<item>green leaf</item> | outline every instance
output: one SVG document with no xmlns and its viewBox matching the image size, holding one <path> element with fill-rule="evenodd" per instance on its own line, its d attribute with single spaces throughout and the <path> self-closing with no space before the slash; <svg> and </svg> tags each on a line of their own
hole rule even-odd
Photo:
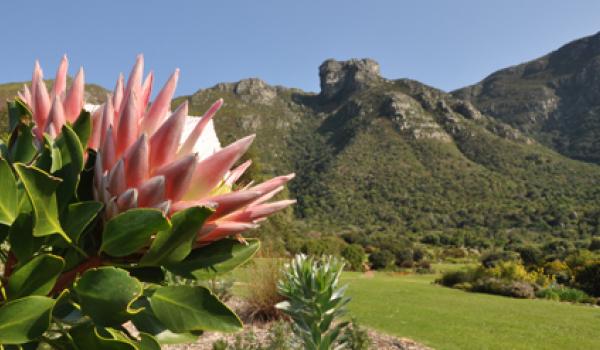
<svg viewBox="0 0 600 350">
<path fill-rule="evenodd" d="M 0 157 L 4 158 L 5 159 L 10 159 L 10 154 L 8 148 L 8 147 L 5 142 L 1 139 L 0 140 Z"/>
<path fill-rule="evenodd" d="M 0 244 L 7 238 L 9 234 L 10 226 L 2 225 L 0 225 Z"/>
<path fill-rule="evenodd" d="M 170 229 L 170 224 L 161 211 L 157 209 L 147 208 L 139 208 L 129 210 L 114 217 L 106 224 L 103 235 L 101 250 L 112 256 L 120 257 L 129 255 L 137 251 L 141 248 L 147 245 L 152 235 L 159 231 Z"/>
<path fill-rule="evenodd" d="M 177 332 L 194 331 L 203 330 L 210 331 L 233 332 L 238 331 L 242 329 L 242 323 L 235 313 L 213 295 L 207 288 L 198 286 L 194 287 L 190 286 L 165 286 L 157 289 L 149 299 L 152 310 L 158 319 L 171 330 Z"/>
<path fill-rule="evenodd" d="M 30 295 L 47 295 L 52 289 L 64 267 L 64 259 L 58 256 L 47 254 L 43 254 L 35 257 L 31 260 L 17 269 L 10 277 L 6 286 L 6 291 L 9 299 L 15 299 Z"/>
<path fill-rule="evenodd" d="M 54 144 L 53 140 L 46 134 L 44 134 L 44 138 L 41 147 L 40 154 L 35 163 L 36 167 L 37 167 L 47 172 L 51 173 L 60 168 L 61 159 L 60 158 L 60 153 Z"/>
<path fill-rule="evenodd" d="M 77 326 L 72 328 L 69 332 L 78 349 L 85 350 L 137 350 L 135 346 L 128 341 L 126 341 L 119 339 L 115 339 L 111 336 L 102 336 L 94 326 L 90 323 Z"/>
<path fill-rule="evenodd" d="M 17 125 L 21 123 L 28 125 L 31 121 L 32 113 L 24 102 L 18 98 L 12 101 L 7 101 L 7 106 L 9 122 L 9 131 L 12 132 Z"/>
<path fill-rule="evenodd" d="M 52 312 L 52 316 L 61 319 L 65 318 L 76 308 L 71 301 L 70 295 L 71 293 L 69 289 L 64 289 L 56 299 L 56 302 Z"/>
<path fill-rule="evenodd" d="M 164 282 L 165 278 L 165 270 L 160 267 L 156 266 L 152 266 L 144 267 L 135 266 L 127 269 L 132 277 L 134 277 L 143 282 L 153 283 L 160 284 Z"/>
<path fill-rule="evenodd" d="M 56 197 L 56 190 L 61 180 L 56 178 L 35 167 L 31 167 L 17 163 L 15 169 L 24 187 L 32 205 L 34 213 L 34 225 L 33 236 L 39 237 L 57 234 L 61 235 L 66 241 L 70 242 L 70 238 L 65 233 L 60 225 Z"/>
<path fill-rule="evenodd" d="M 93 188 L 94 186 L 94 169 L 96 157 L 96 152 L 91 149 L 88 149 L 86 155 L 87 153 L 87 158 L 86 162 L 84 166 L 84 170 L 80 174 L 80 179 L 77 191 L 77 195 L 79 200 L 83 201 L 94 200 Z"/>
<path fill-rule="evenodd" d="M 19 344 L 29 342 L 42 335 L 49 328 L 51 312 L 54 305 L 54 300 L 50 298 L 41 296 L 30 296 L 8 302 L 0 308 L 0 344 Z"/>
<path fill-rule="evenodd" d="M 140 350 L 158 350 L 162 349 L 158 341 L 152 335 L 145 333 L 140 333 Z"/>
<path fill-rule="evenodd" d="M 22 213 L 17 218 L 9 229 L 9 240 L 12 252 L 13 252 L 19 261 L 27 261 L 41 246 L 43 239 L 33 236 L 33 215 L 30 213 Z"/>
<path fill-rule="evenodd" d="M 132 321 L 136 328 L 141 332 L 153 335 L 160 344 L 173 344 L 192 343 L 196 341 L 198 337 L 198 335 L 188 332 L 181 332 L 177 333 L 173 332 L 157 319 L 153 312 L 147 299 L 144 297 L 137 300 L 133 305 L 135 308 L 143 308 L 143 310 L 132 317 Z"/>
<path fill-rule="evenodd" d="M 76 283 L 73 288 L 79 299 L 81 307 L 83 313 L 91 317 L 97 325 L 104 326 L 119 325 L 131 318 L 131 316 L 140 311 L 131 309 L 132 303 L 142 295 L 142 285 L 137 279 L 130 277 L 127 271 L 113 267 L 101 267 L 86 271 Z"/>
<path fill-rule="evenodd" d="M 73 242 L 78 242 L 81 235 L 89 224 L 94 220 L 104 205 L 96 201 L 87 201 L 85 202 L 77 202 L 69 204 L 64 222 L 64 230 Z"/>
<path fill-rule="evenodd" d="M 34 137 L 32 133 L 31 127 L 23 124 L 19 124 L 17 128 L 13 132 L 10 139 L 9 144 L 10 155 L 12 162 L 19 162 L 28 163 L 32 161 L 36 154 L 37 150 L 34 144 Z"/>
<path fill-rule="evenodd" d="M 63 211 L 71 201 L 76 194 L 77 186 L 79 182 L 79 176 L 84 167 L 83 154 L 83 147 L 77 135 L 68 125 L 64 125 L 60 136 L 56 141 L 56 145 L 60 151 L 62 164 L 60 168 L 54 174 L 64 180 L 58 185 L 57 196 L 57 200 L 59 212 Z"/>
<path fill-rule="evenodd" d="M 173 265 L 168 266 L 169 270 L 176 274 L 189 279 L 199 279 L 201 280 L 213 278 L 216 276 L 230 271 L 246 262 L 253 257 L 260 247 L 260 241 L 253 239 L 249 239 L 247 244 L 241 243 L 236 240 L 230 239 L 225 239 L 216 242 L 206 247 L 196 249 L 186 258 L 182 261 Z"/>
<path fill-rule="evenodd" d="M 11 225 L 17 217 L 17 185 L 16 180 L 8 162 L 4 159 L 0 159 L 0 224 L 7 225 Z"/>
<path fill-rule="evenodd" d="M 92 128 L 91 114 L 83 109 L 79 116 L 73 125 L 72 128 L 78 137 L 82 146 L 85 151 L 91 134 Z"/>
<path fill-rule="evenodd" d="M 182 260 L 190 253 L 197 234 L 207 218 L 213 213 L 212 209 L 204 207 L 192 207 L 175 213 L 171 219 L 172 226 L 171 229 L 162 231 L 158 233 L 146 255 L 141 259 L 140 263 L 144 265 L 153 265 L 170 264 L 178 262 Z"/>
</svg>

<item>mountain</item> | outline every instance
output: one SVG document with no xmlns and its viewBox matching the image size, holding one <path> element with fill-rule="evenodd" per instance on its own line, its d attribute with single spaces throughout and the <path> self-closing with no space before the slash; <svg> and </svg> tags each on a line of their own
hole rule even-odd
<svg viewBox="0 0 600 350">
<path fill-rule="evenodd" d="M 540 142 L 569 157 L 595 163 L 600 163 L 600 33 L 573 41 L 540 58 L 495 72 L 477 84 L 453 92 L 454 96 L 470 101 L 484 113 L 510 124 Z"/>
<path fill-rule="evenodd" d="M 249 181 L 292 172 L 298 173 L 283 196 L 297 198 L 298 202 L 294 209 L 276 217 L 263 227 L 263 233 L 285 238 L 288 248 L 295 241 L 342 234 L 375 237 L 385 242 L 402 237 L 421 238 L 428 235 L 449 235 L 460 240 L 458 244 L 480 247 L 496 242 L 511 242 L 525 239 L 542 241 L 555 236 L 575 241 L 589 239 L 590 234 L 600 234 L 600 166 L 570 159 L 536 141 L 537 134 L 517 123 L 514 127 L 478 108 L 468 89 L 450 94 L 410 79 L 387 79 L 381 76 L 378 63 L 370 59 L 354 59 L 347 61 L 326 60 L 319 68 L 321 90 L 318 94 L 280 86 L 272 86 L 257 78 L 219 84 L 173 100 L 174 107 L 187 98 L 192 114 L 201 115 L 217 98 L 224 98 L 225 104 L 214 120 L 223 144 L 255 132 L 258 137 L 246 156 L 255 162 L 243 180 Z M 104 89 L 89 90 L 90 99 L 100 98 Z M 20 85 L 0 85 L 0 91 L 15 91 Z M 535 105 L 536 98 L 521 100 L 523 106 Z"/>
<path fill-rule="evenodd" d="M 319 94 L 267 84 L 255 78 L 233 83 L 223 83 L 177 100 L 188 99 L 193 113 L 202 114 L 216 98 L 225 98 L 225 105 L 215 120 L 217 131 L 227 142 L 251 133 L 257 133 L 256 143 L 249 152 L 256 165 L 252 170 L 252 177 L 258 178 L 295 171 L 299 176 L 290 184 L 290 195 L 299 199 L 295 207 L 296 227 L 290 231 L 303 236 L 310 231 L 398 235 L 450 230 L 479 237 L 517 230 L 556 234 L 576 239 L 593 231 L 600 231 L 598 215 L 600 167 L 567 158 L 547 148 L 517 129 L 483 113 L 469 102 L 442 91 L 408 79 L 389 80 L 380 76 L 378 64 L 372 59 L 344 61 L 328 60 L 319 67 L 321 90 Z"/>
</svg>

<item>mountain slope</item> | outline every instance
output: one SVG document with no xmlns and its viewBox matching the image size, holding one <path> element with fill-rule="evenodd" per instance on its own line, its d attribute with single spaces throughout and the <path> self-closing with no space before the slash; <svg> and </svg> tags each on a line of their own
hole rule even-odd
<svg viewBox="0 0 600 350">
<path fill-rule="evenodd" d="M 559 234 L 574 238 L 600 228 L 595 216 L 600 190 L 591 190 L 600 180 L 600 167 L 568 159 L 548 149 L 507 125 L 483 114 L 469 103 L 441 91 L 410 80 L 388 80 L 379 76 L 377 63 L 368 59 L 339 62 L 329 60 L 320 67 L 321 93 L 317 95 L 280 87 L 272 87 L 257 79 L 217 85 L 188 97 L 193 112 L 200 114 L 217 98 L 223 97 L 227 103 L 215 121 L 219 133 L 229 141 L 251 133 L 258 133 L 257 142 L 249 154 L 258 165 L 253 171 L 253 178 L 294 171 L 299 175 L 290 185 L 291 195 L 299 199 L 294 215 L 302 220 L 303 231 L 316 230 L 339 232 L 347 230 L 369 233 L 385 232 L 393 234 L 412 232 L 420 233 L 454 228 L 482 236 L 486 232 L 517 229 Z"/>
<path fill-rule="evenodd" d="M 298 198 L 298 203 L 294 209 L 269 221 L 264 232 L 286 233 L 288 237 L 304 237 L 312 231 L 337 234 L 344 232 L 396 238 L 402 235 L 423 235 L 440 231 L 451 232 L 476 245 L 490 239 L 510 241 L 527 236 L 542 238 L 552 235 L 577 240 L 600 233 L 600 188 L 600 167 L 567 158 L 545 147 L 517 129 L 483 113 L 466 100 L 408 79 L 390 80 L 380 77 L 378 64 L 370 59 L 343 61 L 327 60 L 320 67 L 321 90 L 319 94 L 307 93 L 301 90 L 269 85 L 257 78 L 222 84 L 173 100 L 175 106 L 187 98 L 192 114 L 201 115 L 217 98 L 224 98 L 226 103 L 215 119 L 217 130 L 224 144 L 251 133 L 259 134 L 247 155 L 254 163 L 243 181 L 260 180 L 270 176 L 296 172 L 298 177 L 290 183 L 288 196 Z M 102 99 L 103 89 L 91 85 L 88 100 Z M 20 85 L 11 84 L 1 87 L 12 95 Z"/>
<path fill-rule="evenodd" d="M 455 96 L 470 101 L 483 112 L 510 124 L 548 146 L 569 157 L 596 163 L 600 163 L 600 33 L 576 40 L 543 57 L 493 73 L 479 83 L 453 92 Z"/>
</svg>

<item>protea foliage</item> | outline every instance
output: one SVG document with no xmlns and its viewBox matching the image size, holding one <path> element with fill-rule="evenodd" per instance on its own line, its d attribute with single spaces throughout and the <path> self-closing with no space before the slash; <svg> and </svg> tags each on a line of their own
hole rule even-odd
<svg viewBox="0 0 600 350">
<path fill-rule="evenodd" d="M 340 260 L 332 256 L 325 256 L 319 259 L 299 254 L 283 269 L 283 275 L 278 284 L 278 292 L 287 299 L 276 306 L 293 319 L 293 329 L 298 338 L 302 341 L 304 350 L 318 350 L 341 349 L 345 348 L 343 341 L 340 336 L 342 331 L 346 326 L 348 322 L 341 322 L 340 318 L 345 315 L 347 311 L 346 307 L 350 300 L 345 294 L 346 286 L 338 287 L 339 280 L 345 264 Z"/>
<path fill-rule="evenodd" d="M 10 140 L 0 145 L 0 240 L 4 242 L 0 255 L 5 266 L 0 288 L 0 343 L 34 348 L 41 343 L 60 349 L 158 349 L 162 343 L 192 342 L 202 331 L 236 331 L 242 326 L 239 318 L 205 287 L 167 285 L 165 271 L 190 279 L 207 279 L 231 270 L 251 258 L 260 246 L 256 239 L 244 240 L 239 234 L 256 226 L 269 215 L 294 203 L 289 200 L 271 201 L 294 174 L 277 177 L 260 184 L 236 184 L 251 162 L 237 164 L 254 139 L 252 135 L 221 148 L 211 120 L 223 103 L 220 99 L 201 117 L 189 117 L 187 101 L 170 111 L 179 72 L 175 71 L 151 104 L 152 73 L 143 80 L 143 59 L 140 55 L 126 83 L 120 76 L 112 93 L 101 106 L 85 105 L 83 69 L 79 71 L 67 90 L 68 59 L 61 61 L 52 89 L 47 90 L 39 63 L 35 65 L 31 86 L 25 86 L 14 101 L 9 102 Z M 129 330 L 122 327 L 129 321 Z"/>
</svg>

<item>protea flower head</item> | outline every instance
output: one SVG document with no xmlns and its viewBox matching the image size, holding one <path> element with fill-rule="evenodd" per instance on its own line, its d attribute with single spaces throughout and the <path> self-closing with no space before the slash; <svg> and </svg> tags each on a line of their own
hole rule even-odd
<svg viewBox="0 0 600 350">
<path fill-rule="evenodd" d="M 223 99 L 218 100 L 200 117 L 188 116 L 188 101 L 180 104 L 173 112 L 169 111 L 180 71 L 176 69 L 150 105 L 153 81 L 152 71 L 143 80 L 144 56 L 139 55 L 126 83 L 122 74 L 118 78 L 114 91 L 107 96 L 106 102 L 99 106 L 84 105 L 92 114 L 92 132 L 88 147 L 97 151 L 94 175 L 94 196 L 105 204 L 106 219 L 131 208 L 142 207 L 159 208 L 169 215 L 192 206 L 209 206 L 216 209 L 198 234 L 197 244 L 201 245 L 254 228 L 269 215 L 294 203 L 294 200 L 270 201 L 295 174 L 279 176 L 257 185 L 250 184 L 235 191 L 236 183 L 251 164 L 249 160 L 232 169 L 254 141 L 255 135 L 245 137 L 222 148 L 211 120 L 223 104 Z M 57 133 L 66 121 L 74 122 L 83 106 L 83 70 L 78 74 L 68 93 L 64 95 L 67 65 L 65 57 L 58 70 L 55 86 L 49 96 L 43 85 L 41 70 L 36 62 L 32 93 L 25 87 L 20 97 L 32 107 L 36 124 L 51 135 Z M 50 96 L 55 99 L 49 108 Z"/>
<path fill-rule="evenodd" d="M 20 99 L 27 104 L 31 111 L 35 124 L 34 133 L 38 140 L 42 139 L 44 132 L 54 137 L 59 133 L 62 127 L 67 121 L 72 123 L 76 120 L 84 106 L 84 73 L 83 68 L 80 68 L 74 79 L 70 88 L 66 90 L 68 63 L 67 56 L 63 56 L 57 71 L 53 87 L 49 93 L 43 79 L 43 72 L 38 62 L 36 60 L 32 77 L 31 88 L 26 85 L 18 92 Z"/>
</svg>

